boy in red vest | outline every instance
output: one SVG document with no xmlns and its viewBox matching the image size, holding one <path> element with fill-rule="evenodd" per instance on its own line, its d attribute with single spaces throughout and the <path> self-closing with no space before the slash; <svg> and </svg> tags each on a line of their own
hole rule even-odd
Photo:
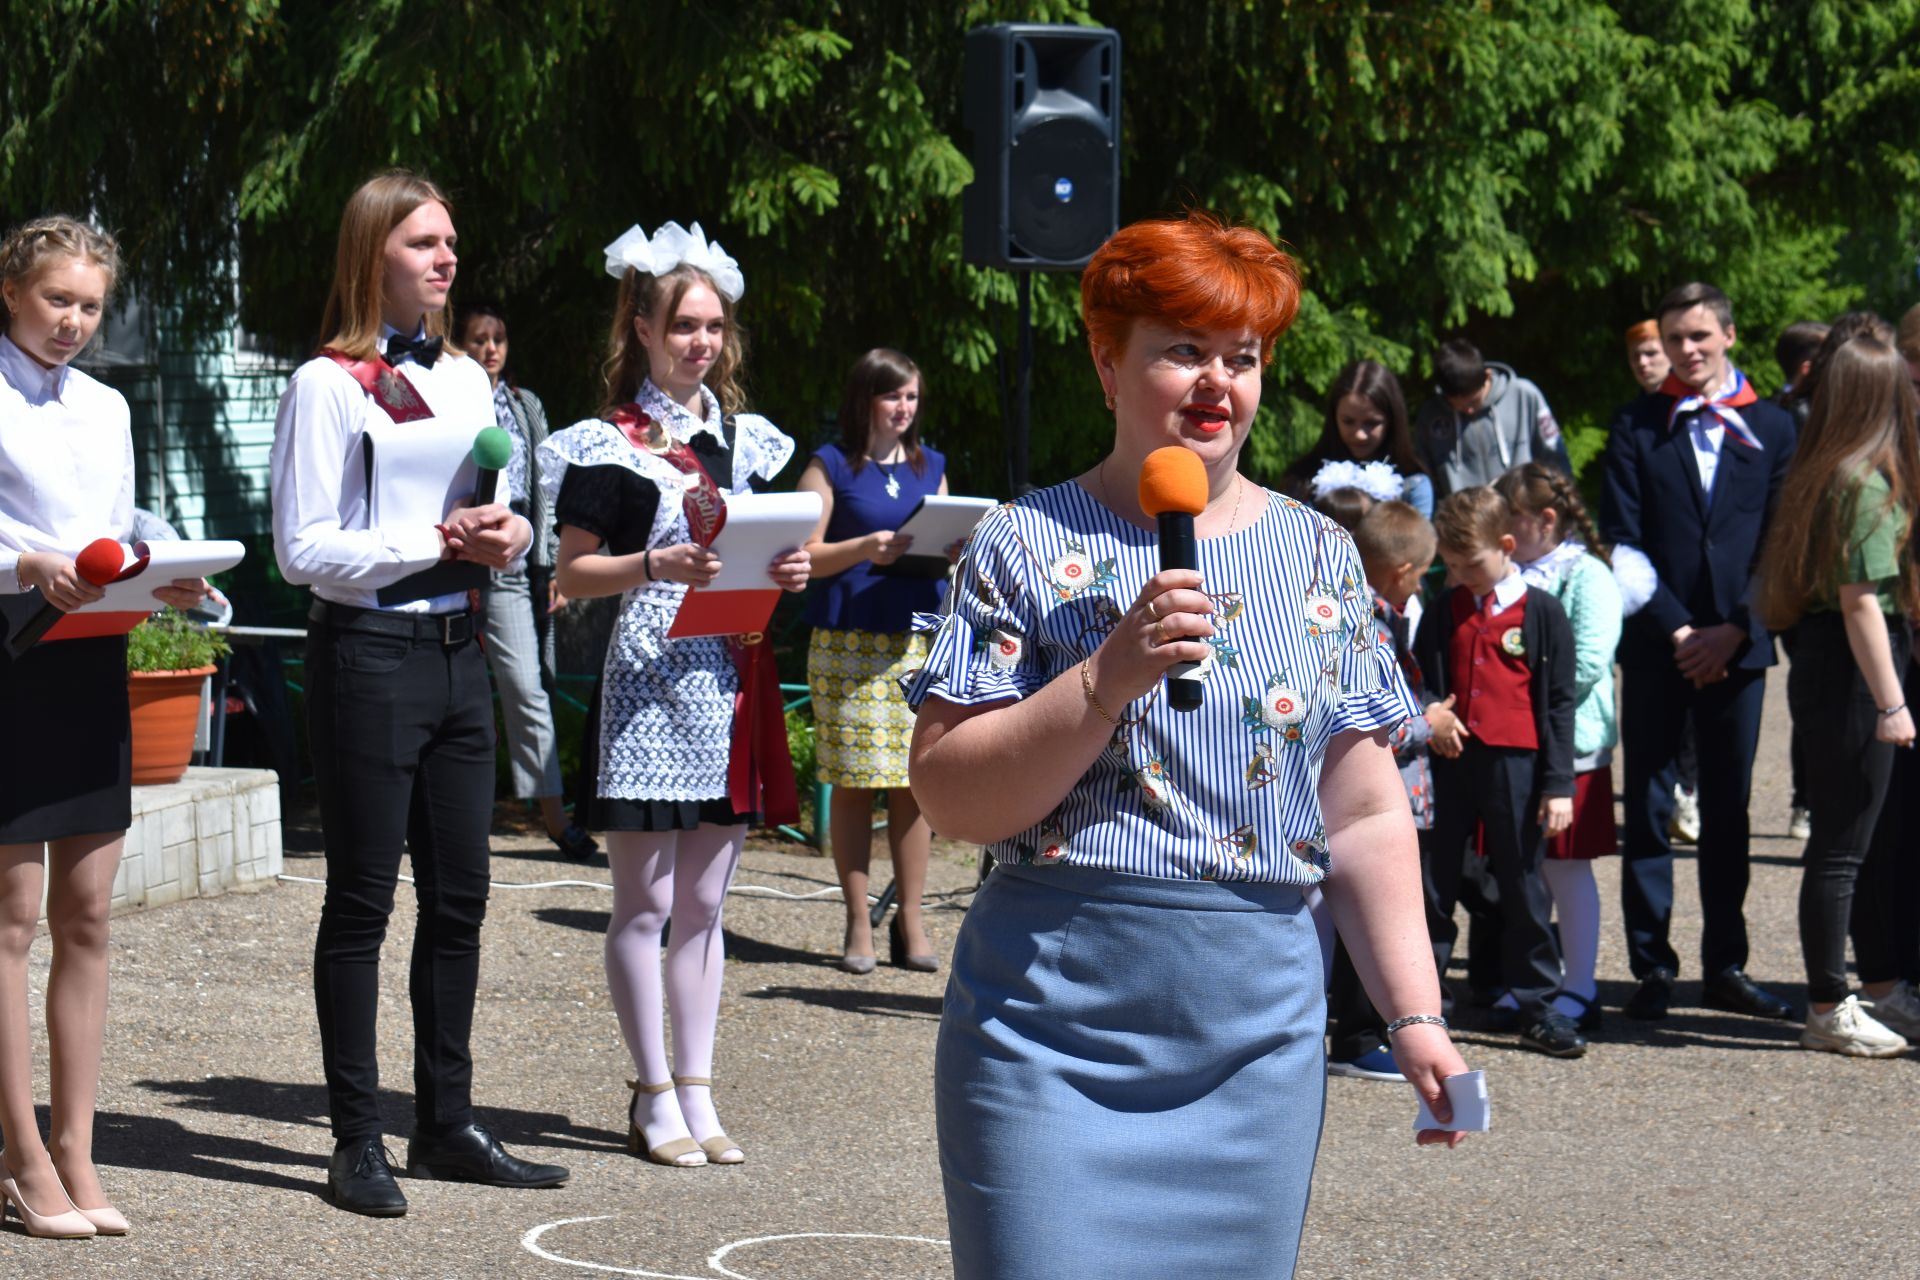
<svg viewBox="0 0 1920 1280">
<path fill-rule="evenodd" d="M 1561 982 L 1561 961 L 1550 921 L 1552 901 L 1541 872 L 1546 837 L 1570 826 L 1574 785 L 1572 735 L 1575 698 L 1573 637 L 1562 607 L 1549 593 L 1528 590 L 1512 562 L 1511 508 L 1504 498 L 1486 486 L 1451 493 L 1437 508 L 1432 522 L 1454 586 L 1423 615 L 1414 649 L 1431 698 L 1453 698 L 1459 731 L 1433 737 L 1435 818 L 1425 876 L 1437 968 L 1443 973 L 1455 939 L 1453 920 L 1464 852 L 1478 830 L 1498 889 L 1502 915 L 1500 971 L 1519 1008 L 1522 1045 L 1554 1057 L 1581 1057 L 1588 1043 L 1573 1021 L 1551 1004 Z"/>
</svg>

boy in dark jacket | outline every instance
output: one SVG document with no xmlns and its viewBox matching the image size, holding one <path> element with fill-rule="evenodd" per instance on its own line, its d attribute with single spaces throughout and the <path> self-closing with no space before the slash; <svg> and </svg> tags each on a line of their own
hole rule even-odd
<svg viewBox="0 0 1920 1280">
<path fill-rule="evenodd" d="M 1443 973 L 1456 936 L 1452 920 L 1466 845 L 1479 831 L 1502 905 L 1501 974 L 1520 1011 L 1521 1044 L 1555 1057 L 1579 1057 L 1588 1044 L 1573 1021 L 1551 1005 L 1561 982 L 1561 961 L 1551 925 L 1551 898 L 1541 873 L 1546 837 L 1571 824 L 1573 773 L 1574 656 L 1571 629 L 1560 604 L 1546 592 L 1528 590 L 1512 562 L 1511 508 L 1504 498 L 1485 486 L 1450 494 L 1434 512 L 1439 551 L 1455 584 L 1422 617 L 1414 649 L 1430 698 L 1453 698 L 1458 732 L 1434 735 L 1435 821 L 1425 875 L 1437 968 Z"/>
</svg>

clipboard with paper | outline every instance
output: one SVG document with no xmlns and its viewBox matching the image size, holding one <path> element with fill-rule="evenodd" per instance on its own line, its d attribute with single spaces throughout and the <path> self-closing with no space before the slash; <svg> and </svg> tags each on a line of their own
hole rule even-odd
<svg viewBox="0 0 1920 1280">
<path fill-rule="evenodd" d="M 763 633 L 782 592 L 768 577 L 768 566 L 776 556 L 802 546 L 819 522 L 823 507 L 817 493 L 771 494 L 746 494 L 727 495 L 725 521 L 709 548 L 721 558 L 722 568 L 712 583 L 687 591 L 667 635 L 672 638 Z"/>
<path fill-rule="evenodd" d="M 102 586 L 102 598 L 63 615 L 41 639 L 41 643 L 125 634 L 164 605 L 153 594 L 154 588 L 166 586 L 176 579 L 205 578 L 232 568 L 244 558 L 245 545 L 233 540 L 140 542 L 123 548 L 125 563 L 113 581 Z M 9 637 L 45 605 L 38 593 L 0 597 L 0 614 Z"/>
<path fill-rule="evenodd" d="M 968 537 L 979 520 L 1000 504 L 996 499 L 933 494 L 922 498 L 896 532 L 913 537 L 914 548 L 891 564 L 874 566 L 873 573 L 882 576 L 916 578 L 945 578 L 950 566 L 948 548 Z"/>
<path fill-rule="evenodd" d="M 474 494 L 479 473 L 472 454 L 477 430 L 490 424 L 452 426 L 429 422 L 372 422 L 363 429 L 363 452 L 368 498 L 369 526 L 431 526 L 443 523 L 457 504 L 468 501 Z M 486 588 L 491 581 L 487 567 L 468 561 L 444 560 L 376 591 L 379 605 L 389 607 L 420 599 Z"/>
</svg>

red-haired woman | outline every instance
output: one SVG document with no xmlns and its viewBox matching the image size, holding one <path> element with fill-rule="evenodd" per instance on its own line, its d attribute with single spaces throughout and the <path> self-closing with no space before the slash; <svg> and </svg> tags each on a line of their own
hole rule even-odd
<svg viewBox="0 0 1920 1280">
<path fill-rule="evenodd" d="M 919 711 L 912 763 L 915 793 L 937 831 L 990 846 L 996 862 L 958 937 L 936 1060 L 936 1110 L 957 1276 L 979 1278 L 1291 1272 L 1304 1216 L 1324 1096 L 1322 959 L 1304 894 L 1321 885 L 1406 1076 L 1446 1123 L 1442 1079 L 1465 1069 L 1447 1034 L 1424 925 L 1415 833 L 1386 735 L 1416 709 L 1388 653 L 1374 644 L 1363 574 L 1349 535 L 1313 511 L 1243 480 L 1237 466 L 1260 399 L 1261 370 L 1299 302 L 1296 264 L 1262 235 L 1197 214 L 1125 227 L 1094 256 L 1081 281 L 1091 352 L 1116 427 L 1111 451 L 1086 474 L 992 511 L 972 535 L 926 666 L 909 691 Z M 1147 455 L 1168 446 L 1192 451 L 1205 473 L 1195 525 L 1204 572 L 1160 569 L 1155 523 L 1136 495 Z M 1163 676 L 1183 662 L 1203 665 L 1204 706 L 1182 715 L 1161 696 Z M 1429 1129 L 1420 1142 L 1457 1142 L 1460 1135 Z"/>
<path fill-rule="evenodd" d="M 1853 1056 L 1897 1057 L 1920 1032 L 1920 1002 L 1903 978 L 1914 957 L 1896 952 L 1887 912 L 1914 912 L 1916 903 L 1893 901 L 1893 858 L 1910 852 L 1874 846 L 1875 825 L 1885 801 L 1896 749 L 1915 745 L 1915 718 L 1902 688 L 1911 640 L 1902 619 L 1920 615 L 1920 559 L 1914 556 L 1912 522 L 1920 506 L 1920 447 L 1916 446 L 1917 401 L 1899 353 L 1875 336 L 1860 336 L 1834 349 L 1814 392 L 1811 411 L 1781 493 L 1760 565 L 1760 614 L 1771 628 L 1797 627 L 1796 652 L 1789 679 L 1789 702 L 1796 729 L 1804 734 L 1811 819 L 1799 905 L 1800 934 L 1808 975 L 1808 1007 L 1802 1047 Z M 1851 993 L 1844 959 L 1850 930 L 1865 1002 Z"/>
<path fill-rule="evenodd" d="M 344 206 L 320 353 L 297 369 L 280 403 L 271 458 L 274 544 L 285 580 L 313 590 L 306 651 L 307 715 L 328 871 L 315 948 L 315 993 L 333 1136 L 325 1196 L 337 1208 L 371 1216 L 400 1216 L 408 1209 L 385 1157 L 377 1095 L 378 968 L 403 852 L 410 856 L 418 908 L 410 980 L 414 1031 L 416 1131 L 407 1144 L 407 1169 L 416 1177 L 514 1187 L 554 1186 L 567 1179 L 565 1168 L 519 1161 L 473 1118 L 470 1040 L 489 881 L 489 827 L 494 797 L 495 742 L 490 684 L 466 590 L 448 590 L 419 575 L 451 557 L 498 569 L 519 568 L 532 536 L 528 522 L 501 503 L 461 507 L 436 524 L 437 510 L 373 524 L 362 441 L 370 427 L 391 422 L 475 432 L 494 423 L 489 379 L 478 363 L 447 342 L 447 303 L 457 262 L 450 204 L 436 186 L 413 174 L 391 171 L 362 184 Z"/>
</svg>

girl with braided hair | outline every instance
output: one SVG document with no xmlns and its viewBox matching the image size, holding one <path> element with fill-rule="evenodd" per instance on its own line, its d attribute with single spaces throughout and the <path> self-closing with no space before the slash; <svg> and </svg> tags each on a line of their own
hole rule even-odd
<svg viewBox="0 0 1920 1280">
<path fill-rule="evenodd" d="M 1600 1019 L 1595 971 L 1599 933 L 1599 898 L 1590 860 L 1616 852 L 1610 755 L 1618 740 L 1612 668 L 1623 619 L 1621 592 L 1609 567 L 1609 557 L 1572 477 L 1555 468 L 1531 461 L 1504 473 L 1493 486 L 1513 508 L 1514 558 L 1526 583 L 1556 596 L 1566 614 L 1573 634 L 1576 702 L 1574 721 L 1575 786 L 1571 827 L 1548 837 L 1543 873 L 1555 905 L 1562 942 L 1564 982 L 1554 1004 L 1588 1034 L 1598 1028 Z"/>
</svg>

